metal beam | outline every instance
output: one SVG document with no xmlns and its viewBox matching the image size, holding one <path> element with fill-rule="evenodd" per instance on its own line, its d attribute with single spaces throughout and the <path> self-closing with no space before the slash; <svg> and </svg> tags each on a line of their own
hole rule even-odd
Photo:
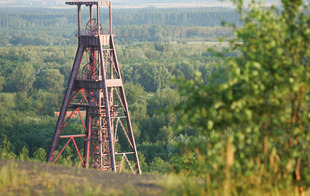
<svg viewBox="0 0 310 196">
<path fill-rule="evenodd" d="M 72 93 L 74 81 L 78 72 L 82 58 L 84 49 L 84 47 L 83 45 L 79 45 L 76 55 L 71 73 L 67 87 L 65 95 L 61 108 L 60 113 L 56 126 L 53 138 L 49 152 L 47 159 L 47 162 L 51 162 L 53 158 L 54 153 L 56 149 L 56 146 L 58 142 L 59 136 L 61 132 L 62 126 L 65 116 L 67 109 L 69 103 L 70 97 Z"/>
</svg>

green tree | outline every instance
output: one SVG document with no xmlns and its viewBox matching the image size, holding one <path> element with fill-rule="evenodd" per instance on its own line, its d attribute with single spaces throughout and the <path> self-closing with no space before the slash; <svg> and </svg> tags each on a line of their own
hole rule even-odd
<svg viewBox="0 0 310 196">
<path fill-rule="evenodd" d="M 159 157 L 155 157 L 153 161 L 150 163 L 149 170 L 152 173 L 162 173 L 160 174 L 168 173 L 170 170 L 170 164 L 167 162 L 166 162 Z"/>
<path fill-rule="evenodd" d="M 36 88 L 40 88 L 51 92 L 61 92 L 63 89 L 64 77 L 60 72 L 59 70 L 55 69 L 49 69 L 41 71 L 41 72 L 36 80 L 34 85 L 35 85 Z"/>
<path fill-rule="evenodd" d="M 309 62 L 310 56 L 309 46 L 310 42 L 310 15 L 308 11 L 308 6 L 303 6 L 303 1 L 295 1 L 281 0 L 284 9 L 279 9 L 275 7 L 263 7 L 254 1 L 250 2 L 248 11 L 243 9 L 242 0 L 235 1 L 244 25 L 240 28 L 235 28 L 235 38 L 231 42 L 232 49 L 239 52 L 238 57 L 222 57 L 224 65 L 215 72 L 206 85 L 198 71 L 194 80 L 179 80 L 179 92 L 183 97 L 176 110 L 184 112 L 178 125 L 189 125 L 197 129 L 208 138 L 204 143 L 200 143 L 191 149 L 196 148 L 204 158 L 201 175 L 214 175 L 220 181 L 225 180 L 225 190 L 230 186 L 231 172 L 235 175 L 233 179 L 240 183 L 240 188 L 249 188 L 251 183 L 245 179 L 252 178 L 258 180 L 252 185 L 267 187 L 271 187 L 275 184 L 280 187 L 294 181 L 297 186 L 310 186 L 308 177 L 310 156 L 309 152 L 310 136 L 309 128 L 310 112 L 308 105 L 310 98 L 310 66 Z"/>
<path fill-rule="evenodd" d="M 36 160 L 40 160 L 38 161 L 44 162 L 46 159 L 46 155 L 47 155 L 46 151 L 42 148 L 41 147 L 39 148 L 33 153 L 33 158 Z"/>
<path fill-rule="evenodd" d="M 3 87 L 5 84 L 5 76 L 4 78 L 0 72 L 0 93 L 2 91 Z"/>
<path fill-rule="evenodd" d="M 165 143 L 172 138 L 174 134 L 172 129 L 172 125 L 176 122 L 177 114 L 169 113 L 168 111 L 179 102 L 179 97 L 175 90 L 169 89 L 158 90 L 148 101 L 147 108 L 147 113 L 150 117 L 149 119 L 145 119 L 142 123 L 141 134 L 141 138 L 143 138 L 143 141 L 150 141 L 154 143 L 158 141 Z"/>
<path fill-rule="evenodd" d="M 0 138 L 0 158 L 3 159 L 16 159 L 17 156 L 13 153 L 11 149 L 12 145 L 8 140 L 7 136 L 2 134 Z"/>
<path fill-rule="evenodd" d="M 11 91 L 16 92 L 18 91 L 27 92 L 31 89 L 33 84 L 35 80 L 35 70 L 32 65 L 28 64 L 26 64 L 15 68 L 9 78 L 8 84 L 8 89 Z"/>
<path fill-rule="evenodd" d="M 31 102 L 32 102 L 31 96 L 30 98 L 26 92 L 20 92 L 22 91 L 15 93 L 15 109 L 21 111 L 27 111 L 33 109 L 32 106 Z"/>
<path fill-rule="evenodd" d="M 160 42 L 164 41 L 164 38 L 162 34 L 163 34 L 163 28 L 161 26 L 157 25 L 154 25 L 152 26 L 148 29 L 151 40 L 156 42 Z"/>
<path fill-rule="evenodd" d="M 25 145 L 22 149 L 22 150 L 19 155 L 19 160 L 24 161 L 28 161 L 29 159 L 29 151 Z"/>
</svg>

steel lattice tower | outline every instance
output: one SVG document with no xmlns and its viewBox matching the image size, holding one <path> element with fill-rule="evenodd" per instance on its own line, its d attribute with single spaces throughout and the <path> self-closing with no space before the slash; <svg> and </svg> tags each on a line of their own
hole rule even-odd
<svg viewBox="0 0 310 196">
<path fill-rule="evenodd" d="M 55 163 L 64 150 L 72 140 L 81 162 L 84 167 L 95 168 L 117 172 L 121 172 L 126 162 L 131 170 L 135 173 L 141 173 L 135 141 L 121 75 L 114 44 L 112 30 L 112 23 L 111 2 L 101 1 L 71 1 L 65 3 L 71 5 L 77 5 L 78 19 L 78 47 L 65 94 L 47 159 L 47 162 Z M 61 135 L 67 124 L 76 115 L 81 121 L 83 128 L 80 134 Z M 107 6 L 109 11 L 109 25 L 108 33 L 104 33 L 100 20 L 100 6 Z M 81 30 L 81 6 L 89 6 L 89 21 L 87 22 L 85 30 Z M 127 142 L 128 140 L 129 151 L 123 152 L 119 152 L 115 146 L 121 133 Z M 66 141 L 62 147 L 59 147 L 59 153 L 55 154 L 59 139 Z M 78 146 L 75 139 L 82 138 L 84 143 L 83 150 Z M 93 8 L 95 5 L 97 9 L 97 18 L 93 18 Z M 86 59 L 86 64 L 82 67 L 80 66 L 82 61 Z M 80 151 L 83 151 L 83 158 L 81 155 Z M 129 156 L 133 157 L 131 162 Z M 86 56 L 83 60 L 83 54 Z M 134 161 L 135 167 L 132 166 Z"/>
</svg>

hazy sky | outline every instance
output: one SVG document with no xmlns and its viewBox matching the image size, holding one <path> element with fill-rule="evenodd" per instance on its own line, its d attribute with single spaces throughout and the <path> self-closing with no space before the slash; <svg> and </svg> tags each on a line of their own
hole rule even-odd
<svg viewBox="0 0 310 196">
<path fill-rule="evenodd" d="M 227 5 L 227 2 L 222 2 L 218 0 L 109 0 L 111 1 L 113 6 L 116 7 L 146 7 L 150 6 L 159 7 L 199 7 L 216 6 Z M 17 7 L 15 6 L 37 7 L 66 7 L 65 2 L 68 1 L 73 1 L 71 0 L 0 0 L 0 6 L 3 7 L 12 6 Z"/>
<path fill-rule="evenodd" d="M 231 6 L 232 4 L 227 1 L 213 0 L 111 0 L 113 7 L 128 8 L 148 7 L 151 6 L 160 8 L 179 7 L 203 7 L 226 6 Z M 67 1 L 73 1 L 71 0 L 0 0 L 0 7 L 8 7 L 6 6 L 14 7 L 19 6 L 24 7 L 22 6 L 29 7 L 70 7 L 64 4 Z M 268 4 L 280 1 L 278 0 L 261 0 Z M 76 0 L 81 1 L 83 0 Z M 244 0 L 247 1 L 249 0 Z"/>
</svg>

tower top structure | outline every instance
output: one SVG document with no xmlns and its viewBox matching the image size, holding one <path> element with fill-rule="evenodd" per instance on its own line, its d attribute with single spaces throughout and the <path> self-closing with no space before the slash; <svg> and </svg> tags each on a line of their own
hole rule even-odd
<svg viewBox="0 0 310 196">
<path fill-rule="evenodd" d="M 100 21 L 100 6 L 108 6 L 109 10 L 109 34 L 112 35 L 112 13 L 111 2 L 109 1 L 82 1 L 77 0 L 75 1 L 69 1 L 65 2 L 65 4 L 72 5 L 77 5 L 78 8 L 77 13 L 78 33 L 77 37 L 78 36 L 101 35 L 103 34 L 102 27 Z M 83 6 L 84 5 L 89 7 L 89 16 L 90 20 L 86 26 L 85 32 L 81 32 L 81 6 Z M 97 6 L 97 15 L 96 19 L 94 19 L 93 12 L 93 6 Z"/>
<path fill-rule="evenodd" d="M 84 5 L 88 6 L 93 5 L 111 5 L 111 2 L 109 1 L 90 1 L 92 0 L 88 1 L 81 1 L 78 0 L 74 1 L 67 1 L 66 4 L 71 5 Z"/>
</svg>

